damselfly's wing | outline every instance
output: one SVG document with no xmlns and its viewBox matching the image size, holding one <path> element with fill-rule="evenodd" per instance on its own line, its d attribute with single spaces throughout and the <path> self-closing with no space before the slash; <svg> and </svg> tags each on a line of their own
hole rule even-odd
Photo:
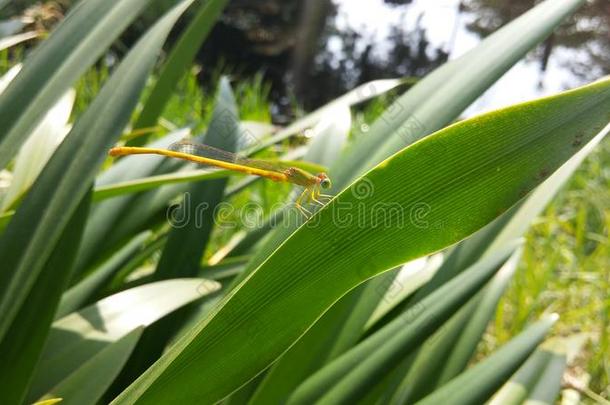
<svg viewBox="0 0 610 405">
<path fill-rule="evenodd" d="M 167 149 L 174 151 L 211 159 L 260 169 L 275 172 L 282 173 L 290 167 L 279 162 L 273 162 L 256 159 L 252 159 L 207 145 L 187 140 L 181 140 L 170 145 Z"/>
</svg>

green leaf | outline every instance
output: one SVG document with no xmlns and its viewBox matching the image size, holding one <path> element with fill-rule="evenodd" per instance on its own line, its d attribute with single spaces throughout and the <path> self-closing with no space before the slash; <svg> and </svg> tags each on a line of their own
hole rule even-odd
<svg viewBox="0 0 610 405">
<path fill-rule="evenodd" d="M 538 383 L 546 368 L 553 357 L 553 353 L 545 350 L 536 350 L 516 372 L 511 378 L 493 397 L 489 402 L 490 405 L 510 404 L 521 405 L 532 390 Z M 561 377 L 560 373 L 558 381 L 553 381 L 555 386 L 560 385 Z M 565 366 L 565 357 L 563 362 Z"/>
<path fill-rule="evenodd" d="M 110 344 L 85 362 L 75 371 L 50 390 L 43 398 L 62 398 L 61 405 L 71 404 L 78 405 L 96 405 L 118 374 L 136 345 L 144 327 L 138 327 L 115 342 Z"/>
<path fill-rule="evenodd" d="M 106 157 L 106 152 L 119 136 L 130 117 L 131 112 L 137 103 L 142 88 L 166 37 L 177 19 L 192 0 L 185 0 L 175 7 L 147 32 L 124 59 L 91 105 L 53 155 L 23 201 L 0 239 L 0 258 L 6 270 L 0 273 L 0 339 L 3 337 L 40 273 L 44 264 L 52 252 L 58 238 Z M 90 2 L 83 2 L 78 9 Z M 115 11 L 125 11 L 118 7 Z M 8 88 L 3 97 L 8 93 Z"/>
<path fill-rule="evenodd" d="M 221 399 L 267 367 L 297 339 L 342 295 L 367 279 L 407 261 L 442 249 L 466 237 L 496 218 L 526 195 L 583 146 L 610 119 L 610 80 L 605 80 L 554 96 L 520 104 L 463 121 L 438 132 L 392 156 L 341 193 L 294 233 L 223 301 L 222 307 L 199 324 L 119 398 L 118 403 L 132 402 L 137 398 L 144 403 L 162 401 L 167 398 L 213 402 Z M 207 384 L 195 393 L 185 388 L 204 378 Z M 411 215 L 423 205 L 426 215 Z M 387 208 L 381 212 L 374 210 L 381 205 Z"/>
<path fill-rule="evenodd" d="M 388 372 L 412 352 L 488 281 L 493 276 L 516 246 L 512 245 L 508 247 L 495 257 L 478 263 L 459 277 L 448 283 L 410 309 L 404 312 L 378 331 L 318 371 L 297 388 L 288 401 L 289 404 L 306 404 L 318 401 L 325 403 L 352 403 L 367 392 L 383 374 Z"/>
<path fill-rule="evenodd" d="M 552 352 L 551 357 L 545 367 L 541 372 L 536 385 L 530 390 L 527 400 L 522 404 L 527 405 L 539 405 L 546 404 L 551 405 L 555 404 L 562 388 L 562 380 L 566 367 L 566 356 L 560 353 Z"/>
<path fill-rule="evenodd" d="M 44 265 L 41 273 L 28 293 L 25 302 L 18 308 L 18 312 L 7 333 L 0 343 L 0 388 L 2 392 L 2 401 L 8 403 L 21 403 L 26 393 L 34 369 L 41 354 L 60 296 L 68 281 L 85 224 L 90 202 L 90 194 L 85 194 L 53 248 L 53 252 Z M 2 271 L 8 271 L 7 267 Z"/>
<path fill-rule="evenodd" d="M 60 318 L 80 308 L 83 304 L 87 303 L 102 286 L 110 280 L 113 275 L 117 272 L 125 262 L 134 255 L 151 236 L 152 232 L 143 232 L 135 237 L 124 246 L 117 251 L 97 268 L 93 270 L 93 273 L 72 287 L 63 294 L 58 308 L 55 315 L 55 319 Z"/>
<path fill-rule="evenodd" d="M 89 68 L 142 10 L 149 3 L 145 0 L 123 0 L 112 2 L 104 0 L 90 0 L 81 2 L 71 11 L 53 33 L 49 39 L 42 42 L 26 61 L 22 70 L 0 97 L 0 120 L 3 124 L 3 130 L 0 134 L 0 168 L 4 168 L 16 153 L 19 147 L 45 114 L 74 81 Z"/>
<path fill-rule="evenodd" d="M 522 237 L 531 223 L 542 211 L 582 162 L 610 131 L 610 126 L 607 126 L 571 158 L 521 202 L 507 211 L 501 216 L 456 246 L 451 252 L 432 280 L 421 289 L 413 296 L 412 301 L 417 301 L 453 277 L 481 257 L 494 253 L 495 249 L 514 239 Z"/>
<path fill-rule="evenodd" d="M 479 404 L 486 402 L 491 396 L 525 361 L 543 339 L 550 328 L 557 319 L 557 314 L 545 318 L 531 326 L 483 361 L 458 376 L 417 403 L 417 405 L 430 405 L 442 403 Z"/>
<path fill-rule="evenodd" d="M 100 186 L 95 189 L 93 197 L 94 201 L 98 201 L 133 193 L 141 192 L 166 185 L 178 183 L 186 183 L 225 178 L 231 176 L 235 173 L 227 170 L 200 169 L 198 170 L 182 170 L 167 174 L 155 175 L 133 180 L 128 180 L 121 182 Z"/>
<path fill-rule="evenodd" d="M 0 214 L 0 232 L 3 231 L 6 226 L 10 221 L 12 218 L 14 214 L 14 211 L 11 210 Z"/>
<path fill-rule="evenodd" d="M 175 310 L 193 301 L 220 290 L 220 283 L 201 279 L 179 279 L 153 283 L 127 290 L 102 299 L 95 304 L 54 322 L 39 362 L 28 397 L 31 402 L 40 397 L 74 372 L 89 359 L 114 342 L 142 325 L 147 326 Z"/>
<path fill-rule="evenodd" d="M 229 0 L 207 0 L 200 5 L 197 13 L 184 32 L 174 46 L 163 68 L 159 74 L 157 81 L 146 102 L 135 125 L 135 128 L 147 128 L 156 125 L 157 121 L 180 79 L 190 66 L 197 52 L 211 30 L 214 24 L 221 14 Z M 143 145 L 149 136 L 142 136 L 129 141 L 128 145 Z"/>
</svg>

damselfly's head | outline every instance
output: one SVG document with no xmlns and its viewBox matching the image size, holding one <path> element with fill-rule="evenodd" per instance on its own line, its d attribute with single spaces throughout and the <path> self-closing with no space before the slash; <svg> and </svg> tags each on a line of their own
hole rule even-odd
<svg viewBox="0 0 610 405">
<path fill-rule="evenodd" d="M 324 173 L 318 173 L 317 176 L 318 182 L 323 189 L 327 189 L 331 188 L 332 184 L 331 181 L 328 176 Z"/>
</svg>

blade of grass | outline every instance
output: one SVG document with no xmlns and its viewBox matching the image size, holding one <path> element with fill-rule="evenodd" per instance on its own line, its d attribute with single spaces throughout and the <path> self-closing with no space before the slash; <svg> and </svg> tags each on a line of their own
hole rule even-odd
<svg viewBox="0 0 610 405">
<path fill-rule="evenodd" d="M 333 111 L 344 109 L 378 96 L 383 94 L 404 84 L 413 82 L 412 78 L 403 78 L 401 79 L 388 79 L 374 80 L 363 84 L 301 118 L 279 131 L 271 137 L 265 140 L 260 141 L 251 148 L 248 153 L 255 153 L 275 144 L 307 129 L 314 127 L 322 121 L 325 116 L 332 115 Z"/>
<path fill-rule="evenodd" d="M 0 38 L 0 51 L 37 37 L 41 34 L 35 31 L 29 31 L 31 32 L 26 32 L 7 37 Z"/>
<path fill-rule="evenodd" d="M 442 370 L 438 379 L 437 386 L 441 386 L 458 375 L 466 368 L 474 353 L 490 321 L 494 315 L 499 301 L 512 278 L 516 269 L 521 256 L 521 252 L 516 252 L 499 273 L 497 278 L 489 286 L 486 290 L 478 307 L 466 324 L 462 326 L 462 332 L 457 340 L 452 343 L 452 350 L 446 359 L 443 365 L 439 365 L 439 370 Z"/>
<path fill-rule="evenodd" d="M 439 372 L 434 368 L 439 364 L 443 364 L 443 360 L 451 351 L 450 343 L 459 337 L 460 326 L 467 322 L 481 299 L 482 291 L 479 291 L 466 303 L 422 345 L 421 349 L 410 354 L 412 364 L 404 364 L 400 371 L 395 369 L 393 378 L 399 382 L 386 384 L 383 401 L 391 405 L 396 405 L 412 403 L 427 395 L 434 388 L 435 380 L 427 378 Z M 498 273 L 493 277 L 497 277 Z"/>
<path fill-rule="evenodd" d="M 538 381 L 552 357 L 552 353 L 544 350 L 536 350 L 527 360 L 490 400 L 489 405 L 512 404 L 522 404 Z"/>
</svg>

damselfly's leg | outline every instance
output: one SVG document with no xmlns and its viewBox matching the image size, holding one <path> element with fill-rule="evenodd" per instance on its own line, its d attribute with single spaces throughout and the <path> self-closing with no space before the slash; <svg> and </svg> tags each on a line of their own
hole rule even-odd
<svg viewBox="0 0 610 405">
<path fill-rule="evenodd" d="M 311 191 L 310 196 L 311 201 L 316 203 L 320 205 L 320 206 L 324 206 L 324 203 L 318 200 L 317 197 L 319 197 L 320 193 L 320 191 L 318 187 L 314 186 Z"/>
<path fill-rule="evenodd" d="M 321 194 L 319 185 L 313 190 L 311 199 L 322 206 L 326 205 L 334 196 L 331 195 Z"/>
<path fill-rule="evenodd" d="M 308 210 L 302 206 L 300 205 L 296 205 L 296 207 L 303 216 L 307 219 L 309 219 L 312 215 L 312 213 Z"/>
<path fill-rule="evenodd" d="M 298 210 L 307 218 L 309 218 L 312 214 L 310 211 L 303 207 L 302 202 L 304 198 L 308 197 L 308 188 L 305 188 L 303 191 L 295 201 L 295 205 Z"/>
<path fill-rule="evenodd" d="M 332 195 L 323 194 L 319 193 L 317 197 L 317 198 L 322 200 L 326 200 L 326 202 L 330 201 L 330 200 L 335 197 Z"/>
</svg>

